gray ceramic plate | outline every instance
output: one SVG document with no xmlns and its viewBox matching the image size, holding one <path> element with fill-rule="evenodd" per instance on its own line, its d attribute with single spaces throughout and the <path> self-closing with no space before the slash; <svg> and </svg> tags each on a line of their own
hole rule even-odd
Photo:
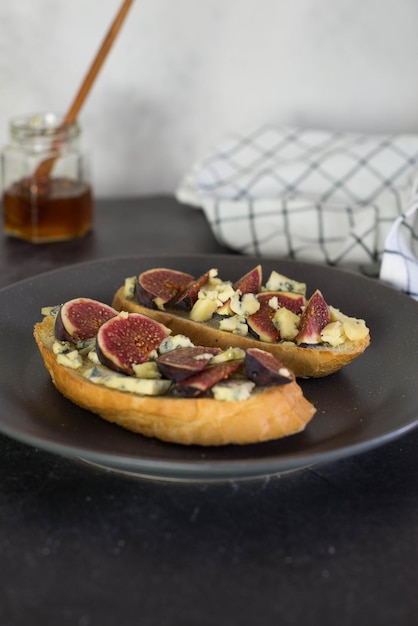
<svg viewBox="0 0 418 626">
<path fill-rule="evenodd" d="M 307 283 L 309 294 L 317 287 L 322 290 L 327 301 L 350 315 L 366 319 L 371 331 L 372 344 L 361 357 L 338 373 L 324 379 L 300 381 L 305 395 L 317 405 L 318 413 L 304 432 L 282 440 L 243 447 L 231 446 L 208 449 L 167 444 L 130 433 L 79 408 L 66 400 L 54 389 L 32 338 L 32 326 L 41 318 L 40 307 L 58 304 L 73 297 L 84 296 L 110 302 L 114 292 L 126 278 L 149 268 L 165 266 L 199 275 L 211 267 L 217 267 L 222 277 L 234 280 L 254 267 L 260 259 L 238 256 L 205 256 L 201 255 L 117 258 L 74 265 L 25 280 L 1 291 L 0 328 L 0 431 L 13 438 L 54 453 L 84 460 L 111 469 L 155 478 L 197 480 L 239 479 L 280 473 L 366 451 L 400 436 L 418 424 L 418 396 L 417 389 L 418 303 L 379 283 L 353 273 L 305 263 L 262 259 L 264 277 L 273 269 Z"/>
</svg>

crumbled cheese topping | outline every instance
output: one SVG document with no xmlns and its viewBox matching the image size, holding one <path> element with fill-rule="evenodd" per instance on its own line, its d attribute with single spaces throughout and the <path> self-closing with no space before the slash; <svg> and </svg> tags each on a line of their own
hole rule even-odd
<svg viewBox="0 0 418 626">
<path fill-rule="evenodd" d="M 306 284 L 304 283 L 298 282 L 283 275 L 273 270 L 270 275 L 266 283 L 265 288 L 266 291 L 281 291 L 299 293 L 306 296 Z"/>
<path fill-rule="evenodd" d="M 71 369 L 78 369 L 83 365 L 83 360 L 81 356 L 77 350 L 73 350 L 66 353 L 58 353 L 56 358 L 58 363 L 67 367 Z"/>
<path fill-rule="evenodd" d="M 227 381 L 225 382 L 218 383 L 212 388 L 212 392 L 216 400 L 221 401 L 243 401 L 249 399 L 255 386 L 255 383 L 251 381 Z"/>
<path fill-rule="evenodd" d="M 218 315 L 218 329 L 245 337 L 249 334 L 249 328 L 246 320 L 260 309 L 258 294 L 248 293 L 242 294 L 240 289 L 235 289 L 230 281 L 222 281 L 218 275 L 218 270 L 212 268 L 209 272 L 209 279 L 206 285 L 199 290 L 197 301 L 193 306 L 189 316 L 192 321 L 199 322 L 208 322 Z M 319 335 L 321 342 L 336 346 L 347 341 L 358 341 L 368 335 L 369 331 L 364 321 L 344 315 L 337 309 L 330 307 L 331 323 L 340 322 L 336 326 L 325 327 Z M 268 302 L 268 306 L 272 309 L 271 321 L 279 332 L 280 340 L 293 342 L 298 335 L 301 316 L 305 307 L 301 306 L 301 313 L 297 314 L 283 306 L 277 295 L 272 295 Z M 296 281 L 276 272 L 272 271 L 265 285 L 261 287 L 260 294 L 269 291 L 299 294 L 306 298 L 306 284 Z"/>
<path fill-rule="evenodd" d="M 188 347 L 194 347 L 194 345 L 189 338 L 182 334 L 177 334 L 177 335 L 166 337 L 159 346 L 159 350 L 160 354 L 163 354 L 179 348 Z"/>
<path fill-rule="evenodd" d="M 234 334 L 242 336 L 247 336 L 248 332 L 248 326 L 245 317 L 238 315 L 233 316 L 224 318 L 220 321 L 219 326 L 219 330 L 225 330 Z"/>
<path fill-rule="evenodd" d="M 134 275 L 133 277 L 129 277 L 125 279 L 124 286 L 124 297 L 127 299 L 133 299 L 135 294 L 136 286 L 136 278 Z"/>
</svg>

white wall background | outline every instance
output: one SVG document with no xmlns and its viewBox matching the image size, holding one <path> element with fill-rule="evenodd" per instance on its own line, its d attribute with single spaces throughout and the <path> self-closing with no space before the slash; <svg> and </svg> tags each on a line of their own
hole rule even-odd
<svg viewBox="0 0 418 626">
<path fill-rule="evenodd" d="M 418 0 L 136 0 L 80 116 L 86 145 L 92 153 L 96 196 L 109 196 L 173 192 L 181 177 L 200 154 L 230 131 L 247 131 L 265 122 L 347 130 L 378 132 L 418 131 Z M 16 0 L 0 4 L 0 144 L 6 144 L 8 121 L 12 116 L 46 110 L 66 112 L 122 0 Z"/>
</svg>

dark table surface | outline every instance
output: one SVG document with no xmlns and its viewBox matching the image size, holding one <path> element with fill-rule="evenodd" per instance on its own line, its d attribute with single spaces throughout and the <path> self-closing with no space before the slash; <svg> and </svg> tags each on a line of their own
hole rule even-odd
<svg viewBox="0 0 418 626">
<path fill-rule="evenodd" d="M 111 473 L 22 444 L 1 434 L 0 440 L 0 626 L 107 626 L 140 624 L 144 626 L 205 626 L 414 625 L 418 624 L 418 429 L 370 452 L 279 476 L 239 482 L 231 480 L 221 483 L 190 483 L 155 481 Z M 168 253 L 225 253 L 213 237 L 202 213 L 177 204 L 171 197 L 99 201 L 97 205 L 94 231 L 83 239 L 59 244 L 36 245 L 0 237 L 0 286 L 71 263 L 113 256 Z"/>
</svg>

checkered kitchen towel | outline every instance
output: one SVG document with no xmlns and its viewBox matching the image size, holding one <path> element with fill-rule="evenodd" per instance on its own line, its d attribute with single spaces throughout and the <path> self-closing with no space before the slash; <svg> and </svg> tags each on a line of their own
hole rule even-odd
<svg viewBox="0 0 418 626">
<path fill-rule="evenodd" d="M 414 203 L 415 179 L 418 169 L 418 135 L 408 134 L 377 136 L 266 126 L 250 134 L 227 138 L 196 163 L 180 184 L 176 194 L 179 201 L 203 208 L 217 241 L 241 253 L 322 262 L 336 266 L 354 267 L 368 273 L 379 267 L 383 258 L 381 278 L 396 287 L 418 297 L 417 207 Z"/>
</svg>

